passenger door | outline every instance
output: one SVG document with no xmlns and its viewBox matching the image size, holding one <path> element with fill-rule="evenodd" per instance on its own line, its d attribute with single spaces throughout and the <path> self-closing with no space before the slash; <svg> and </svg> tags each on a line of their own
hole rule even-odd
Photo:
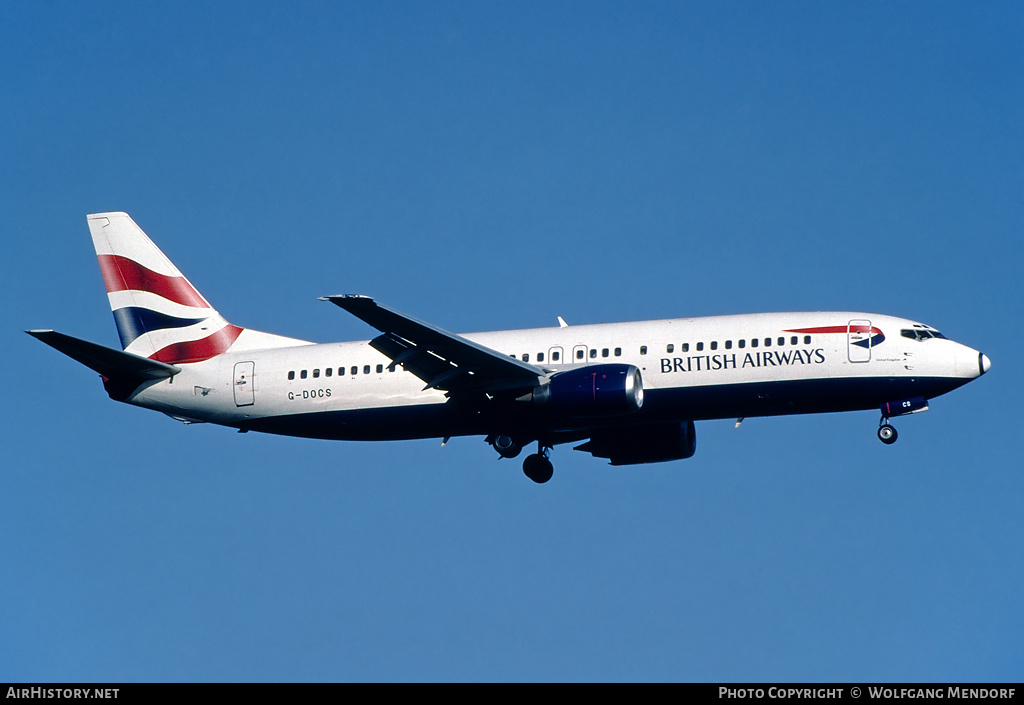
<svg viewBox="0 0 1024 705">
<path fill-rule="evenodd" d="M 857 363 L 869 362 L 871 358 L 871 342 L 872 338 L 871 329 L 871 322 L 867 320 L 850 320 L 848 326 L 848 357 L 850 362 Z"/>
<path fill-rule="evenodd" d="M 236 406 L 245 406 L 254 404 L 254 390 L 253 386 L 254 368 L 254 362 L 249 361 L 236 363 L 234 367 L 234 378 L 233 382 L 234 396 Z"/>
</svg>

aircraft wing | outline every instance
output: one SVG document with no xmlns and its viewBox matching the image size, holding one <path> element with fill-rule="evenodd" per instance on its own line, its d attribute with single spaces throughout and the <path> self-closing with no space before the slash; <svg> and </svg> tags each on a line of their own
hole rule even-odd
<svg viewBox="0 0 1024 705">
<path fill-rule="evenodd" d="M 380 331 L 382 335 L 370 341 L 370 345 L 392 360 L 391 368 L 399 364 L 425 382 L 425 389 L 434 388 L 452 393 L 471 392 L 490 393 L 535 387 L 546 374 L 544 370 L 377 303 L 370 297 L 358 295 L 334 295 L 320 298 L 344 309 Z"/>
</svg>

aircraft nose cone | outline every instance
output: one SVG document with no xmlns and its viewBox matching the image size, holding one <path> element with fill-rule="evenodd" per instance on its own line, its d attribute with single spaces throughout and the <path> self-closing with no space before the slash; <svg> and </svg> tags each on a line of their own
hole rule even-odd
<svg viewBox="0 0 1024 705">
<path fill-rule="evenodd" d="M 980 374 L 984 374 L 988 371 L 991 365 L 990 359 L 984 353 L 979 353 L 979 366 Z"/>
</svg>

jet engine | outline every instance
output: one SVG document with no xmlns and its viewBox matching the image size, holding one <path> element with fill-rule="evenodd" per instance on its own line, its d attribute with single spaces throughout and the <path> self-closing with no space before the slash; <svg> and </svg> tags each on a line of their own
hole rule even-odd
<svg viewBox="0 0 1024 705">
<path fill-rule="evenodd" d="M 688 458 L 694 455 L 696 448 L 696 439 L 694 421 L 690 421 L 627 427 L 610 430 L 594 437 L 574 449 L 589 452 L 596 457 L 608 458 L 611 465 L 626 465 L 669 461 Z"/>
<path fill-rule="evenodd" d="M 533 390 L 532 401 L 573 416 L 603 416 L 627 414 L 639 410 L 643 403 L 643 387 L 641 374 L 637 366 L 625 364 L 600 364 L 570 370 L 554 374 L 547 383 Z"/>
</svg>

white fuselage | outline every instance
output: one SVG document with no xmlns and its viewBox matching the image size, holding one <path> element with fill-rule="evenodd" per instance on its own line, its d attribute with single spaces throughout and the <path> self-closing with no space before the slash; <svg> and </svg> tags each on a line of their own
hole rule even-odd
<svg viewBox="0 0 1024 705">
<path fill-rule="evenodd" d="M 110 398 L 163 412 L 185 422 L 210 422 L 249 431 L 336 440 L 385 440 L 482 435 L 501 457 L 512 458 L 535 441 L 537 450 L 523 461 L 523 472 L 536 483 L 548 482 L 554 470 L 548 452 L 558 444 L 585 441 L 574 448 L 620 466 L 691 458 L 696 449 L 695 420 L 879 409 L 878 439 L 890 445 L 898 434 L 887 418 L 927 410 L 929 401 L 987 372 L 988 358 L 924 325 L 892 316 L 849 312 L 771 313 L 568 326 L 489 332 L 458 335 L 357 293 L 321 297 L 374 328 L 378 334 L 368 341 L 316 344 L 230 324 L 125 212 L 105 212 L 86 216 L 121 345 L 120 351 L 45 328 L 26 332 L 101 375 Z"/>
<path fill-rule="evenodd" d="M 934 398 L 984 373 L 988 359 L 967 346 L 938 336 L 937 331 L 909 320 L 884 315 L 846 312 L 772 313 L 571 326 L 465 334 L 465 338 L 553 373 L 599 362 L 632 364 L 642 372 L 644 406 L 630 417 L 616 417 L 616 423 L 642 423 L 866 409 L 909 397 Z M 481 433 L 502 433 L 509 426 L 527 427 L 534 436 L 594 427 L 594 421 L 543 420 L 534 414 L 470 415 L 456 413 L 444 392 L 432 389 L 370 346 L 368 341 L 302 345 L 222 354 L 204 362 L 180 365 L 181 374 L 142 387 L 127 401 L 186 420 L 299 436 L 360 440 L 437 437 Z M 926 331 L 922 340 L 901 331 Z M 516 402 L 526 409 L 532 401 Z"/>
</svg>

